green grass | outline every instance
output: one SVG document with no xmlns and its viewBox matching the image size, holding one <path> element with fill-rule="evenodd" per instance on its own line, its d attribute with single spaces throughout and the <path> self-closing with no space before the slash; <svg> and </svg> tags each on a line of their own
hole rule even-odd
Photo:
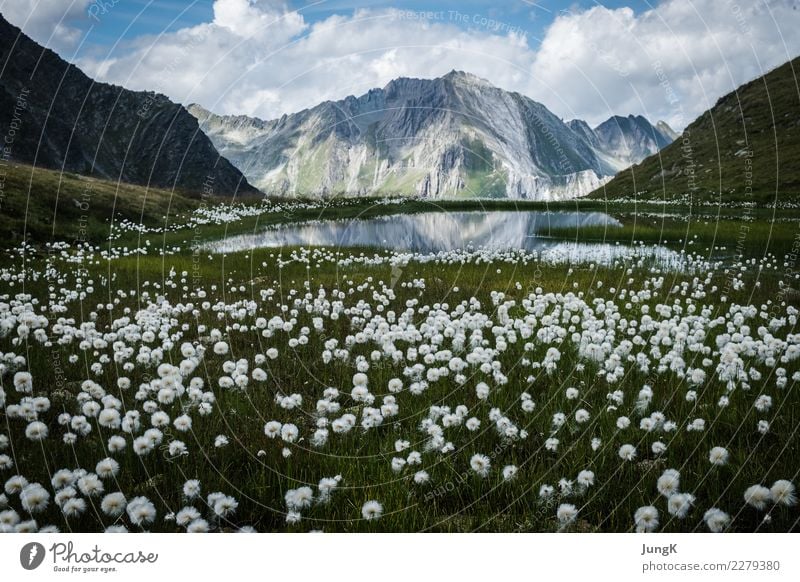
<svg viewBox="0 0 800 582">
<path fill-rule="evenodd" d="M 365 438 L 357 431 L 334 438 L 319 452 L 300 442 L 286 459 L 278 443 L 263 436 L 265 420 L 294 421 L 306 434 L 314 419 L 305 412 L 289 413 L 274 403 L 275 392 L 302 394 L 305 411 L 312 410 L 324 386 L 338 386 L 346 395 L 354 370 L 352 362 L 324 365 L 319 358 L 324 340 L 354 333 L 349 317 L 327 321 L 324 334 L 312 334 L 308 345 L 289 350 L 285 340 L 297 334 L 280 332 L 268 340 L 255 331 L 231 333 L 231 354 L 222 359 L 209 354 L 197 372 L 217 396 L 217 413 L 206 418 L 195 415 L 191 434 L 168 433 L 188 443 L 190 456 L 167 461 L 162 450 L 140 459 L 129 451 L 115 456 L 123 466 L 116 482 L 107 482 L 107 491 L 120 490 L 129 498 L 144 494 L 156 503 L 160 516 L 184 506 L 180 489 L 185 479 L 200 478 L 205 495 L 215 490 L 234 495 L 240 502 L 234 523 L 254 525 L 259 531 L 304 531 L 315 528 L 331 531 L 555 531 L 555 505 L 538 501 L 538 485 L 574 478 L 581 469 L 593 469 L 598 481 L 588 495 L 569 500 L 581 507 L 578 531 L 628 531 L 635 507 L 656 502 L 666 531 L 704 530 L 701 512 L 713 504 L 737 515 L 734 531 L 752 531 L 761 525 L 759 513 L 742 508 L 742 490 L 753 483 L 796 478 L 800 406 L 796 387 L 770 392 L 775 397 L 772 431 L 763 438 L 753 430 L 758 417 L 750 403 L 761 388 L 739 393 L 723 416 L 714 405 L 725 387 L 712 380 L 702 387 L 698 404 L 684 401 L 685 384 L 673 376 L 631 371 L 619 385 L 608 385 L 592 364 L 578 372 L 575 352 L 566 349 L 557 375 L 538 374 L 532 386 L 526 379 L 531 370 L 517 365 L 522 358 L 541 359 L 547 345 L 526 353 L 523 340 L 511 345 L 502 357 L 510 382 L 486 403 L 476 400 L 472 386 L 489 377 L 477 371 L 462 390 L 446 380 L 435 383 L 422 398 L 400 393 L 401 423 L 388 422 Z M 587 302 L 614 297 L 610 287 L 640 289 L 648 275 L 642 270 L 578 267 L 568 274 L 564 268 L 497 264 L 440 265 L 412 263 L 397 273 L 387 266 L 317 267 L 298 262 L 277 268 L 278 251 L 259 250 L 225 256 L 190 255 L 133 257 L 88 267 L 96 291 L 85 301 L 73 302 L 67 315 L 84 320 L 99 302 L 113 301 L 119 291 L 140 290 L 114 307 L 113 318 L 121 317 L 123 307 L 142 308 L 142 291 L 163 295 L 172 305 L 188 300 L 182 285 L 207 289 L 211 303 L 255 301 L 264 317 L 280 313 L 275 302 L 260 299 L 259 290 L 273 286 L 286 301 L 291 290 L 343 289 L 366 283 L 366 287 L 345 296 L 348 307 L 362 300 L 374 305 L 373 287 L 399 276 L 390 308 L 398 312 L 413 298 L 424 304 L 446 301 L 452 310 L 459 301 L 477 297 L 486 313 L 492 313 L 490 291 L 501 291 L 518 302 L 510 315 L 521 316 L 520 303 L 536 286 L 552 292 L 583 291 Z M 416 425 L 432 404 L 463 404 L 485 423 L 490 407 L 499 407 L 532 433 L 528 440 L 500 448 L 491 429 L 469 436 L 463 427 L 450 433 L 459 449 L 444 462 L 427 457 L 421 467 L 430 472 L 432 484 L 421 488 L 390 470 L 396 438 L 407 438 L 420 447 Z M 56 411 L 71 409 L 81 382 L 90 377 L 133 407 L 134 388 L 154 374 L 154 369 L 137 365 L 131 374 L 112 364 L 95 376 L 86 367 L 95 357 L 74 345 L 45 348 L 30 340 L 25 349 L 38 393 L 49 395 Z M 28 479 L 47 483 L 48 474 L 61 467 L 92 467 L 103 456 L 108 430 L 98 427 L 74 449 L 49 441 L 42 446 L 17 437 L 24 425 L 9 420 L 17 465 Z M 656 397 L 651 407 L 680 422 L 700 416 L 710 424 L 700 441 L 683 427 L 668 437 L 669 450 L 662 460 L 648 453 L 655 436 L 620 436 L 614 424 L 617 414 L 631 414 L 632 399 L 644 383 L 652 384 Z M 215 384 L 223 359 L 252 358 L 275 345 L 282 355 L 268 364 L 269 380 L 263 387 L 252 384 L 246 393 L 219 390 Z M 330 504 L 312 507 L 298 526 L 285 525 L 283 496 L 287 489 L 341 473 L 344 482 Z M 686 521 L 670 520 L 655 490 L 655 480 L 667 466 L 681 468 L 683 490 L 695 492 L 698 507 Z M 697 302 L 722 315 L 733 302 L 758 304 L 779 293 L 780 272 L 747 274 L 748 286 L 729 292 L 728 303 L 720 303 L 718 293 Z M 566 428 L 558 455 L 541 449 L 553 412 L 572 414 L 580 406 L 592 411 L 591 424 Z M 196 317 L 187 313 L 179 322 L 190 325 L 177 343 L 200 340 L 199 324 L 220 328 L 236 323 L 252 325 L 255 316 L 234 319 L 203 308 Z M 38 521 L 77 531 L 94 531 L 111 523 L 97 508 L 66 524 L 53 504 Z M 402 377 L 402 366 L 383 361 L 370 367 L 370 386 L 378 395 L 391 377 Z M 775 511 L 767 532 L 797 528 L 798 507 Z M 491 455 L 493 472 L 484 480 L 469 473 L 469 458 L 475 451 Z M 709 471 L 707 453 L 713 445 L 726 445 L 732 452 L 731 466 Z M 375 524 L 358 520 L 363 502 L 374 497 L 384 505 L 387 514 Z M 668 290 L 693 276 L 668 273 L 661 294 L 645 302 L 650 307 L 677 299 Z M 617 413 L 604 413 L 607 393 L 619 387 L 626 392 L 626 404 Z M 615 448 L 630 440 L 636 441 L 639 457 L 635 463 L 621 463 Z M 519 412 L 519 394 L 526 389 L 539 405 L 531 417 Z M 507 463 L 521 468 L 515 482 L 503 483 L 498 471 Z M 46 295 L 48 280 L 31 280 L 24 289 L 35 297 Z M 588 445 L 591 436 L 601 437 L 609 449 L 595 456 Z M 118 376 L 129 376 L 134 387 L 125 394 L 115 388 Z M 565 400 L 565 387 L 578 386 L 582 393 L 579 402 Z M 218 450 L 211 444 L 218 433 L 230 437 L 230 446 Z M 153 288 L 164 282 L 170 269 L 177 271 L 176 287 Z M 94 320 L 99 329 L 108 324 L 113 315 L 102 309 Z M 423 291 L 398 284 L 421 278 L 428 283 Z M 354 346 L 352 355 L 369 356 L 375 345 Z M 312 325 L 311 315 L 300 311 L 297 326 Z M 165 361 L 180 362 L 178 347 L 166 353 Z M 630 309 L 617 299 L 623 315 L 638 313 L 641 306 Z M 724 285 L 726 273 L 713 275 L 713 284 Z M 2 352 L 14 350 L 7 338 L 0 341 Z M 178 529 L 159 521 L 155 530 Z M 72 353 L 80 356 L 74 365 L 67 360 Z M 73 285 L 74 271 L 62 285 Z M 50 422 L 51 436 L 61 429 Z M 343 408 L 352 405 L 342 396 Z"/>
<path fill-rule="evenodd" d="M 191 211 L 199 205 L 200 201 L 182 193 L 103 180 L 16 163 L 0 165 L 0 175 L 4 176 L 0 199 L 0 225 L 7 244 L 29 239 L 36 241 L 63 240 L 67 241 L 84 240 L 96 243 L 108 238 L 111 220 L 127 219 L 140 224 L 166 226 L 171 218 Z"/>
</svg>

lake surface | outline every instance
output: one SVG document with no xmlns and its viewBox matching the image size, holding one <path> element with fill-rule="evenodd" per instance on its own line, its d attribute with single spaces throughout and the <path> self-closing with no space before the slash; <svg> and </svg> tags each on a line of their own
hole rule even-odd
<svg viewBox="0 0 800 582">
<path fill-rule="evenodd" d="M 233 252 L 256 248 L 266 248 L 288 246 L 316 246 L 339 247 L 373 246 L 396 250 L 426 253 L 446 251 L 471 247 L 477 248 L 538 250 L 549 244 L 545 238 L 551 228 L 590 226 L 618 227 L 622 224 L 610 215 L 600 212 L 471 211 L 467 212 L 434 212 L 406 215 L 393 215 L 360 220 L 337 220 L 283 225 L 269 228 L 257 233 L 236 236 L 212 243 L 211 248 L 218 252 Z"/>
<path fill-rule="evenodd" d="M 273 226 L 255 233 L 238 235 L 207 243 L 204 248 L 216 253 L 231 253 L 263 248 L 314 246 L 339 248 L 360 247 L 377 247 L 404 252 L 435 253 L 466 249 L 520 249 L 536 253 L 540 260 L 551 263 L 589 263 L 607 264 L 619 260 L 630 261 L 653 259 L 663 266 L 678 268 L 686 261 L 682 255 L 664 247 L 653 245 L 631 247 L 625 244 L 564 241 L 548 237 L 550 229 L 581 226 L 601 226 L 611 230 L 621 226 L 620 220 L 601 212 L 492 211 L 470 211 L 466 212 L 435 212 L 392 215 L 366 219 L 317 221 Z"/>
</svg>

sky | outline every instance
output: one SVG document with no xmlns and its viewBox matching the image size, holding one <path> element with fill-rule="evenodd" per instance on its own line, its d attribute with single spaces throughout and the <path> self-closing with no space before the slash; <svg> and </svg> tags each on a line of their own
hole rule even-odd
<svg viewBox="0 0 800 582">
<path fill-rule="evenodd" d="M 594 126 L 612 115 L 643 114 L 654 122 L 663 119 L 678 131 L 737 86 L 800 54 L 800 2 L 796 0 L 669 0 L 637 2 L 498 0 L 423 1 L 415 0 L 0 0 L 0 13 L 39 43 L 48 46 L 95 78 L 138 90 L 156 90 L 183 104 L 196 102 L 217 113 L 254 115 L 269 120 L 328 100 L 362 94 L 399 76 L 434 78 L 454 69 L 471 72 L 504 89 L 517 91 L 543 103 L 563 119 L 583 118 Z"/>
</svg>

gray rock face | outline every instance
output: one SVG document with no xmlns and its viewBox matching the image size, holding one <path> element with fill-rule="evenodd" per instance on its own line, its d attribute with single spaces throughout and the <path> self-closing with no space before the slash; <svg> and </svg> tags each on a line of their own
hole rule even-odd
<svg viewBox="0 0 800 582">
<path fill-rule="evenodd" d="M 151 92 L 133 92 L 117 86 L 96 82 L 49 50 L 40 46 L 0 16 L 0 62 L 3 66 L 0 76 L 0 129 L 7 134 L 13 129 L 8 158 L 41 166 L 130 183 L 177 189 L 194 194 L 205 192 L 222 195 L 256 192 L 239 170 L 222 157 L 199 127 L 196 118 L 165 96 Z"/>
<path fill-rule="evenodd" d="M 603 150 L 623 164 L 618 170 L 623 169 L 639 162 L 645 158 L 656 153 L 671 143 L 677 136 L 673 130 L 662 120 L 654 127 L 645 117 L 631 115 L 627 117 L 614 116 L 595 128 L 594 133 L 598 136 Z"/>
<path fill-rule="evenodd" d="M 399 78 L 358 98 L 352 96 L 269 121 L 241 116 L 218 116 L 194 104 L 188 108 L 220 151 L 261 190 L 289 196 L 315 196 L 381 194 L 402 194 L 429 197 L 501 197 L 552 200 L 581 196 L 597 188 L 619 170 L 649 155 L 652 144 L 647 140 L 649 123 L 606 123 L 595 131 L 580 119 L 565 123 L 541 104 L 519 94 L 504 91 L 473 75 L 455 71 L 434 80 Z M 659 132 L 654 142 L 657 148 L 668 143 Z"/>
</svg>

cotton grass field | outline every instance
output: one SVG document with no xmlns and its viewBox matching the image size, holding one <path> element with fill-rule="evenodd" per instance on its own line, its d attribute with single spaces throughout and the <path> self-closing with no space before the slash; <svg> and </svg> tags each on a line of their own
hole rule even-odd
<svg viewBox="0 0 800 582">
<path fill-rule="evenodd" d="M 428 254 L 363 248 L 266 248 L 228 254 L 213 254 L 204 243 L 248 218 L 243 214 L 219 220 L 207 213 L 165 232 L 122 229 L 105 245 L 56 243 L 16 247 L 0 271 L 0 484 L 0 530 L 10 531 L 507 532 L 786 532 L 800 529 L 796 490 L 800 469 L 800 344 L 794 220 L 776 222 L 769 242 L 751 237 L 742 257 L 733 234 L 701 243 L 674 248 L 668 261 L 648 253 L 651 241 L 609 258 L 602 253 L 579 260 L 565 250 L 546 253 L 477 249 Z"/>
</svg>

